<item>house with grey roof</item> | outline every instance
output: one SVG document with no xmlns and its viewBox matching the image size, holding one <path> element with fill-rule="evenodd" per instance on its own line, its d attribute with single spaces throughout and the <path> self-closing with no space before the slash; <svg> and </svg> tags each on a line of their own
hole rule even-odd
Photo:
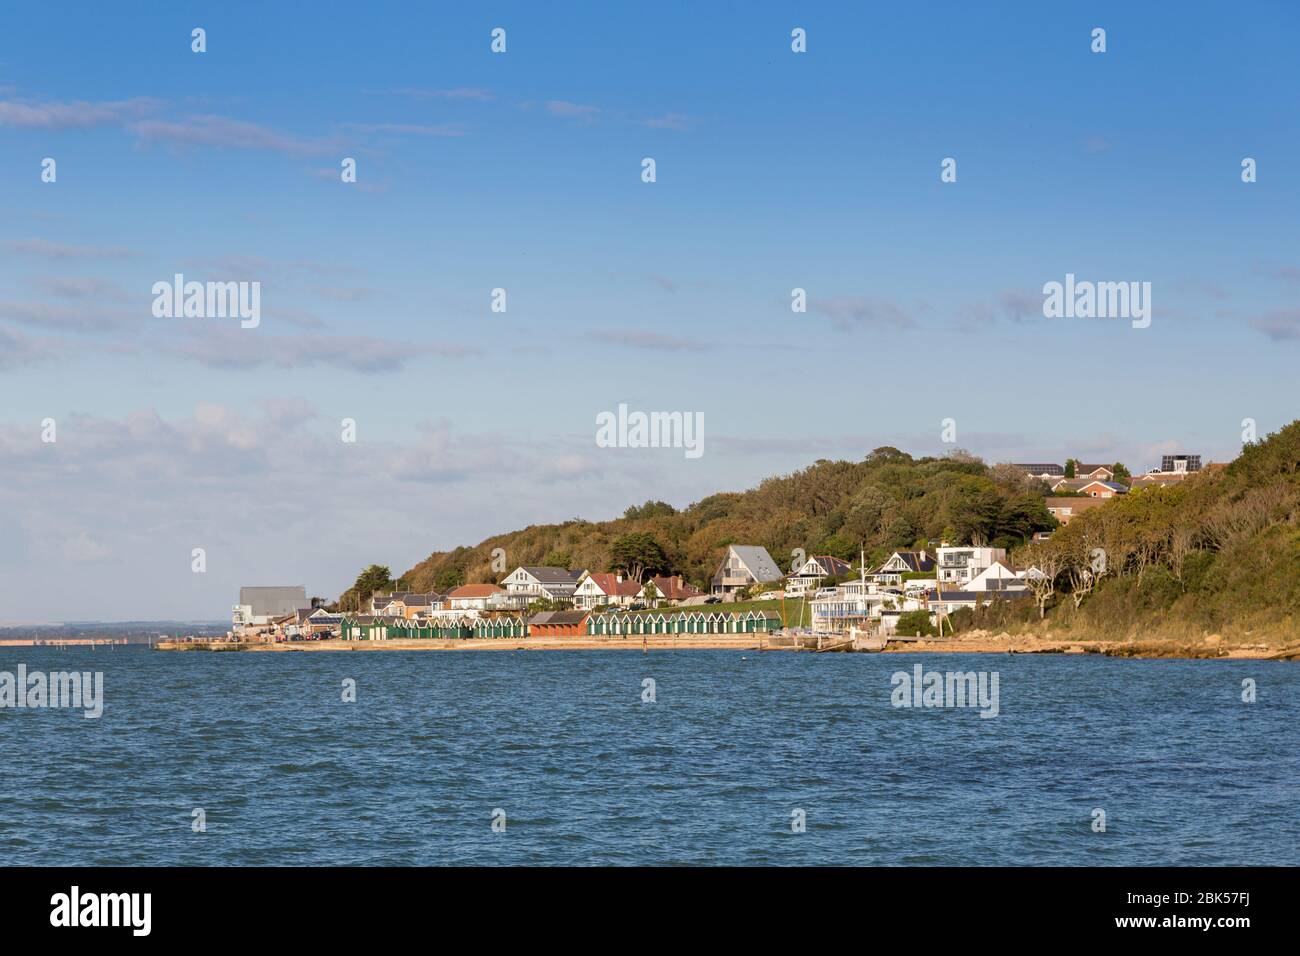
<svg viewBox="0 0 1300 956">
<path fill-rule="evenodd" d="M 509 574 L 501 583 L 507 594 L 532 600 L 545 598 L 555 601 L 571 601 L 585 571 L 543 566 L 521 566 Z"/>
<path fill-rule="evenodd" d="M 764 546 L 730 545 L 711 582 L 712 594 L 723 595 L 733 594 L 754 584 L 780 581 L 785 577 Z"/>
</svg>

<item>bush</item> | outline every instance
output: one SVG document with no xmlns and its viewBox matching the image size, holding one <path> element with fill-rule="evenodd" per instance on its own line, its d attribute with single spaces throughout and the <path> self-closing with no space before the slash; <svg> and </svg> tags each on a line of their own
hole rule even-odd
<svg viewBox="0 0 1300 956">
<path fill-rule="evenodd" d="M 918 609 L 903 613 L 899 617 L 895 631 L 899 636 L 934 636 L 937 632 L 930 619 L 930 613 L 922 609 Z"/>
</svg>

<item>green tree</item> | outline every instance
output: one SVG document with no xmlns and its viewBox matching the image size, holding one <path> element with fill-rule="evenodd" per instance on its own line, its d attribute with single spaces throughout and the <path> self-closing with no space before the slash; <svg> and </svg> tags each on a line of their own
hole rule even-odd
<svg viewBox="0 0 1300 956">
<path fill-rule="evenodd" d="M 440 591 L 447 591 L 465 584 L 465 570 L 461 567 L 452 565 L 443 568 L 435 577 L 434 586 Z"/>
<path fill-rule="evenodd" d="M 374 593 L 393 590 L 394 584 L 389 567 L 372 564 L 357 577 L 352 589 L 356 596 L 359 604 L 365 604 Z"/>
<path fill-rule="evenodd" d="M 1114 474 L 1114 481 L 1122 483 L 1126 483 L 1130 481 L 1132 477 L 1130 471 L 1122 462 L 1117 462 L 1111 467 Z"/>
<path fill-rule="evenodd" d="M 572 555 L 569 550 L 556 548 L 549 553 L 543 560 L 543 565 L 549 567 L 556 567 L 568 569 L 572 563 Z"/>
<path fill-rule="evenodd" d="M 1064 468 L 1064 476 L 1068 479 L 1076 478 L 1078 461 L 1076 459 L 1068 458 L 1065 463 Z"/>
<path fill-rule="evenodd" d="M 666 502 L 655 500 L 648 500 L 643 506 L 630 506 L 624 513 L 624 519 L 643 519 L 675 515 L 677 512 L 675 508 Z"/>
<path fill-rule="evenodd" d="M 651 533 L 645 532 L 631 532 L 620 537 L 612 543 L 610 549 L 611 559 L 615 569 L 625 572 L 630 579 L 640 582 L 645 574 L 667 573 L 671 570 L 668 559 L 662 547 Z"/>
</svg>

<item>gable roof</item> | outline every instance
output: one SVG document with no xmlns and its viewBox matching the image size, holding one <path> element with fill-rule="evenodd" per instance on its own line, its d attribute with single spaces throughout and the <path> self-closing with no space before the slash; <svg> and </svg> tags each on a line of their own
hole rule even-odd
<svg viewBox="0 0 1300 956">
<path fill-rule="evenodd" d="M 815 562 L 822 568 L 826 575 L 837 576 L 849 573 L 852 569 L 849 563 L 837 557 L 830 555 L 815 555 L 809 557 L 802 568 L 795 572 L 795 575 L 801 575 L 810 563 Z"/>
<path fill-rule="evenodd" d="M 640 591 L 641 587 L 637 582 L 630 580 L 618 581 L 618 574 L 607 572 L 587 572 L 586 577 L 594 582 L 601 592 L 608 596 L 634 596 Z"/>
<path fill-rule="evenodd" d="M 488 597 L 500 593 L 504 593 L 502 588 L 494 584 L 468 584 L 456 588 L 447 594 L 447 599 L 467 599 Z"/>
<path fill-rule="evenodd" d="M 761 546 L 729 545 L 729 553 L 734 553 L 745 568 L 756 581 L 763 583 L 781 580 L 784 576 L 765 548 Z"/>
<path fill-rule="evenodd" d="M 1128 491 L 1128 486 L 1111 481 L 1092 479 L 1086 481 L 1081 490 L 1085 489 L 1093 485 L 1101 485 L 1109 489 L 1118 493 L 1123 493 Z"/>
<path fill-rule="evenodd" d="M 685 600 L 691 598 L 704 596 L 702 592 L 688 584 L 679 576 L 668 577 L 664 576 L 654 576 L 650 580 L 663 598 L 670 600 Z M 637 591 L 638 596 L 644 588 Z"/>
<path fill-rule="evenodd" d="M 527 620 L 530 625 L 570 625 L 579 624 L 588 616 L 589 612 L 582 610 L 568 610 L 564 611 L 551 611 L 539 612 Z"/>
<path fill-rule="evenodd" d="M 524 566 L 520 568 L 529 574 L 541 584 L 563 584 L 576 583 L 582 575 L 583 571 L 571 571 L 563 568 L 544 566 Z"/>
<path fill-rule="evenodd" d="M 934 557 L 927 552 L 907 551 L 895 551 L 881 566 L 881 569 L 896 556 L 914 572 L 927 572 L 934 569 Z M 880 568 L 874 573 L 881 573 Z"/>
<path fill-rule="evenodd" d="M 1085 496 L 1061 496 L 1043 498 L 1049 513 L 1068 508 L 1074 511 L 1079 511 L 1102 505 L 1106 503 L 1105 499 L 1096 498 Z"/>
</svg>

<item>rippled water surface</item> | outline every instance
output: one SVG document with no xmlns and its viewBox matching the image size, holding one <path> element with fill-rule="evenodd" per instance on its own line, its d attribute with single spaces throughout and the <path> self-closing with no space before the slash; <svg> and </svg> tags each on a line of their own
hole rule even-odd
<svg viewBox="0 0 1300 956">
<path fill-rule="evenodd" d="M 510 652 L 168 653 L 121 647 L 112 650 L 0 648 L 0 670 L 103 670 L 106 704 L 98 721 L 74 711 L 0 710 L 0 854 L 7 864 L 1085 864 L 1300 864 L 1300 666 L 1294 663 L 1153 661 L 1019 655 L 920 656 L 710 652 Z M 893 708 L 891 674 L 920 663 L 927 669 L 997 671 L 1000 716 L 982 720 L 977 710 Z M 1258 702 L 1242 703 L 1242 679 L 1257 681 Z M 206 811 L 207 832 L 192 832 L 193 809 Z M 1106 812 L 1106 833 L 1092 832 L 1094 807 Z M 656 702 L 642 703 L 643 679 L 655 680 Z M 342 702 L 342 683 L 356 680 L 357 702 Z M 791 832 L 795 810 L 806 813 L 807 832 Z M 505 811 L 505 833 L 490 827 L 497 808 Z"/>
</svg>

